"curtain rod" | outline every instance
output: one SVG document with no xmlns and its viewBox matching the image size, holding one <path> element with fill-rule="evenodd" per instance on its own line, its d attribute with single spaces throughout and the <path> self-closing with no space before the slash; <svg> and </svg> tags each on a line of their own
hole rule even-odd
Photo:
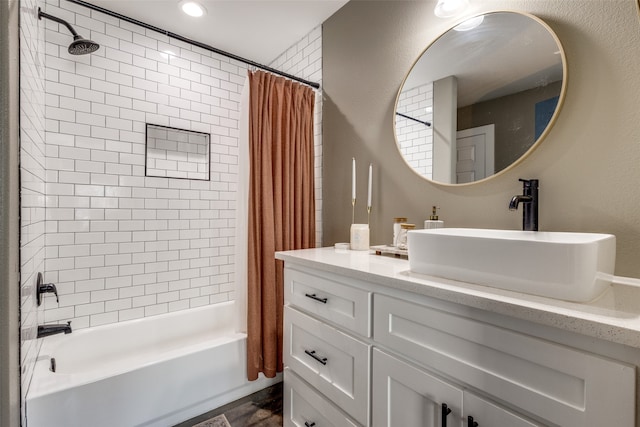
<svg viewBox="0 0 640 427">
<path fill-rule="evenodd" d="M 216 48 L 206 44 L 199 42 L 169 31 L 164 30 L 149 24 L 90 3 L 82 0 L 66 0 L 68 1 L 111 16 L 142 27 L 181 41 L 221 55 L 260 69 L 276 74 L 312 87 L 316 89 L 320 89 L 320 84 L 303 79 L 298 77 L 258 63 L 228 52 Z"/>
<path fill-rule="evenodd" d="M 431 123 L 426 121 L 423 121 L 407 115 L 397 112 L 395 114 L 404 118 L 420 123 L 428 127 L 431 127 Z"/>
</svg>

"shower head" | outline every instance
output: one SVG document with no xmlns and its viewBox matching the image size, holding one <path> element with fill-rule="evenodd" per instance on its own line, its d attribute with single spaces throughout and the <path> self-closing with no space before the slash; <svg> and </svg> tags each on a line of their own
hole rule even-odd
<svg viewBox="0 0 640 427">
<path fill-rule="evenodd" d="M 68 46 L 68 52 L 73 55 L 80 55 L 92 53 L 99 49 L 99 44 L 93 41 L 87 39 L 83 39 L 80 35 L 74 35 L 74 41 Z"/>
<path fill-rule="evenodd" d="M 99 49 L 99 44 L 90 40 L 86 39 L 79 35 L 69 23 L 62 19 L 43 12 L 38 7 L 38 18 L 40 19 L 44 18 L 52 20 L 61 24 L 65 25 L 74 37 L 74 41 L 68 46 L 68 52 L 73 55 L 79 55 L 88 54 L 94 52 Z"/>
</svg>

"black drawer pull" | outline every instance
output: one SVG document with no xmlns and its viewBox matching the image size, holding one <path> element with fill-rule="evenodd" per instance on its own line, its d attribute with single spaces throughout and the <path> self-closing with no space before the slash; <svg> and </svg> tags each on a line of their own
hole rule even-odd
<svg viewBox="0 0 640 427">
<path fill-rule="evenodd" d="M 468 422 L 467 426 L 470 427 L 478 427 L 478 423 L 476 422 L 472 416 L 468 416 Z"/>
<path fill-rule="evenodd" d="M 306 293 L 305 296 L 312 299 L 322 303 L 325 304 L 327 303 L 327 298 L 321 298 L 317 297 L 315 293 L 314 294 L 310 294 Z"/>
<path fill-rule="evenodd" d="M 442 427 L 447 427 L 447 417 L 451 412 L 452 411 L 448 406 L 446 403 L 442 403 L 441 407 L 442 413 L 441 417 L 442 421 L 441 423 Z"/>
<path fill-rule="evenodd" d="M 310 422 L 312 423 L 306 422 L 304 423 L 306 427 L 313 427 L 315 426 L 315 422 Z"/>
<path fill-rule="evenodd" d="M 326 365 L 328 360 L 327 358 L 322 358 L 317 355 L 316 354 L 315 350 L 313 351 L 305 350 L 305 353 L 310 356 L 323 365 Z"/>
</svg>

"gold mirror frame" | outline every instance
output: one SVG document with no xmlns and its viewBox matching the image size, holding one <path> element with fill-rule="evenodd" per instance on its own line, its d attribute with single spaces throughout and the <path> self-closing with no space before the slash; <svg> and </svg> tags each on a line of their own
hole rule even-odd
<svg viewBox="0 0 640 427">
<path fill-rule="evenodd" d="M 498 13 L 512 13 L 528 17 L 536 22 L 544 28 L 553 39 L 557 45 L 562 65 L 562 82 L 556 108 L 545 129 L 528 149 L 508 166 L 493 174 L 479 180 L 466 183 L 447 183 L 427 178 L 413 168 L 401 152 L 400 155 L 407 166 L 418 176 L 427 181 L 440 185 L 450 187 L 457 187 L 468 186 L 483 183 L 500 176 L 510 171 L 524 161 L 542 142 L 547 136 L 554 125 L 561 110 L 564 102 L 568 82 L 567 63 L 565 51 L 558 37 L 549 25 L 541 19 L 534 15 L 525 12 L 506 10 L 497 10 L 466 17 L 455 24 L 437 37 L 421 52 L 413 63 L 402 82 L 398 91 L 394 105 L 393 126 L 394 139 L 399 152 L 400 148 L 398 141 L 396 125 L 396 113 L 403 88 L 413 69 L 427 51 L 431 47 L 447 33 L 463 22 L 470 20 L 477 17 Z M 640 7 L 640 0 L 637 0 L 639 9 Z"/>
</svg>

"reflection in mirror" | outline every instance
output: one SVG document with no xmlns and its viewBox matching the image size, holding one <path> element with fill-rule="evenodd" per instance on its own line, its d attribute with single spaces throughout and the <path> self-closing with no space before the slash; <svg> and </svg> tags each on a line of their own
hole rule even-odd
<svg viewBox="0 0 640 427">
<path fill-rule="evenodd" d="M 459 184 L 482 180 L 500 172 L 519 162 L 545 136 L 553 122 L 561 105 L 566 84 L 564 52 L 557 37 L 543 21 L 531 15 L 512 12 L 495 12 L 469 19 L 446 32 L 424 51 L 407 76 L 399 92 L 396 104 L 395 131 L 398 147 L 406 163 L 423 177 L 440 183 Z"/>
<path fill-rule="evenodd" d="M 147 124 L 146 131 L 146 155 L 145 160 L 146 176 L 180 178 L 199 180 L 209 180 L 210 134 L 173 128 L 157 125 Z"/>
</svg>

